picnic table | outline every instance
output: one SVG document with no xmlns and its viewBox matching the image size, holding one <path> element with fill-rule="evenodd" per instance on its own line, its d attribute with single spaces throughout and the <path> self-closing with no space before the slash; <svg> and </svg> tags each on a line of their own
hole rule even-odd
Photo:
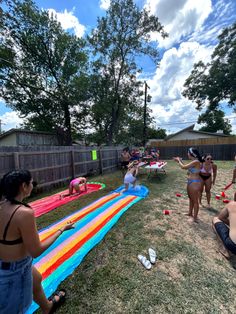
<svg viewBox="0 0 236 314">
<path fill-rule="evenodd" d="M 167 162 L 163 161 L 158 161 L 156 162 L 150 163 L 150 165 L 145 166 L 145 170 L 146 169 L 149 177 L 152 172 L 153 172 L 157 174 L 158 172 L 162 172 L 162 173 L 166 174 L 165 168 L 164 168 L 167 164 Z"/>
</svg>

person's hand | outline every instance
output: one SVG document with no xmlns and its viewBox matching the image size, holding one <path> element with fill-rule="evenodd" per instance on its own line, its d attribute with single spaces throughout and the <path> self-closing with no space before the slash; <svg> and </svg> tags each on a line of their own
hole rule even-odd
<svg viewBox="0 0 236 314">
<path fill-rule="evenodd" d="M 65 225 L 60 228 L 61 231 L 63 232 L 67 230 L 73 229 L 74 227 L 74 223 L 70 221 L 68 221 Z"/>
<path fill-rule="evenodd" d="M 180 162 L 180 157 L 173 157 L 173 160 L 177 162 Z"/>
</svg>

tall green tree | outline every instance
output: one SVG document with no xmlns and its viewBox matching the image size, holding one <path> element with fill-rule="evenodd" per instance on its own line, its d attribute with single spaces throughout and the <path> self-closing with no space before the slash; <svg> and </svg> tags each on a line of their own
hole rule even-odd
<svg viewBox="0 0 236 314">
<path fill-rule="evenodd" d="M 205 113 L 201 114 L 198 119 L 198 123 L 201 124 L 205 124 L 204 126 L 200 128 L 201 131 L 210 132 L 217 132 L 218 130 L 222 130 L 224 134 L 228 135 L 231 133 L 232 129 L 232 127 L 229 121 L 229 120 L 224 118 L 225 115 L 223 111 L 221 110 L 211 110 L 207 109 Z"/>
<path fill-rule="evenodd" d="M 140 83 L 135 76 L 142 71 L 137 64 L 137 57 L 143 55 L 150 56 L 157 64 L 158 60 L 158 51 L 156 46 L 150 40 L 150 36 L 151 32 L 159 32 L 164 38 L 166 35 L 162 26 L 156 16 L 150 14 L 146 9 L 140 10 L 135 4 L 133 0 L 113 0 L 107 12 L 106 16 L 98 19 L 97 27 L 93 30 L 91 35 L 88 39 L 91 46 L 94 58 L 93 63 L 93 71 L 97 78 L 99 92 L 94 95 L 92 110 L 94 121 L 100 120 L 96 126 L 97 129 L 101 129 L 109 144 L 116 142 L 122 126 L 127 121 L 126 117 L 140 108 Z M 102 111 L 104 122 L 99 119 L 99 115 Z"/>
<path fill-rule="evenodd" d="M 211 61 L 209 63 L 205 64 L 201 61 L 195 64 L 190 76 L 187 79 L 184 85 L 185 88 L 183 92 L 184 96 L 197 103 L 197 109 L 201 110 L 202 108 L 206 107 L 208 113 L 212 111 L 214 116 L 214 111 L 218 109 L 221 101 L 227 101 L 229 106 L 235 109 L 236 99 L 236 22 L 232 26 L 225 28 L 219 36 L 219 42 L 214 51 L 211 57 Z"/>
<path fill-rule="evenodd" d="M 1 33 L 0 40 L 0 90 L 1 96 L 11 108 L 20 112 L 22 117 L 26 118 L 28 126 L 40 130 L 56 130 L 64 140 L 64 144 L 71 144 L 72 140 L 72 135 L 73 113 L 81 114 L 86 107 L 86 83 L 87 57 L 84 50 L 85 44 L 84 40 L 65 32 L 53 16 L 49 16 L 48 12 L 40 10 L 32 0 L 7 0 L 2 12 L 2 23 L 0 23 L 0 29 Z"/>
</svg>

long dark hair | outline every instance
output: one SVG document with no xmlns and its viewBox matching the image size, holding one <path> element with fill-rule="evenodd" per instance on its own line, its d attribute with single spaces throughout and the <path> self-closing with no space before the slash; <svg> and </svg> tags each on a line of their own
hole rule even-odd
<svg viewBox="0 0 236 314">
<path fill-rule="evenodd" d="M 17 201 L 15 198 L 18 194 L 20 190 L 20 186 L 24 183 L 28 184 L 29 185 L 32 178 L 31 173 L 27 170 L 14 170 L 5 174 L 2 178 L 0 182 L 0 200 L 3 197 L 9 201 L 13 204 L 21 204 L 30 207 L 27 203 Z"/>
<path fill-rule="evenodd" d="M 188 152 L 192 157 L 197 158 L 202 164 L 203 160 L 203 159 L 199 152 L 196 148 L 192 147 L 191 146 L 188 150 Z"/>
</svg>

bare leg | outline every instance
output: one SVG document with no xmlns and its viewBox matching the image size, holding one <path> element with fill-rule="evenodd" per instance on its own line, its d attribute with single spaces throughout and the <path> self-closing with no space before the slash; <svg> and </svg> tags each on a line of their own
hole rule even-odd
<svg viewBox="0 0 236 314">
<path fill-rule="evenodd" d="M 42 280 L 42 276 L 37 269 L 33 266 L 32 267 L 33 285 L 33 300 L 38 304 L 41 309 L 43 314 L 48 314 L 51 309 L 53 305 L 52 301 L 49 301 L 46 296 L 43 289 L 41 284 Z M 60 297 L 55 295 L 54 297 L 56 301 L 59 301 Z"/>
<path fill-rule="evenodd" d="M 122 193 L 128 190 L 129 187 L 129 183 L 125 183 L 125 185 L 124 183 L 125 187 L 120 193 Z"/>
<path fill-rule="evenodd" d="M 189 190 L 189 186 L 187 186 L 187 191 L 189 199 L 189 210 L 187 214 L 185 215 L 192 217 L 193 215 L 193 208 L 194 204 L 190 196 Z"/>
<path fill-rule="evenodd" d="M 86 193 L 87 191 L 87 183 L 85 181 L 84 186 Z"/>
<path fill-rule="evenodd" d="M 223 222 L 217 217 L 214 217 L 212 221 L 212 226 L 213 230 L 217 236 L 217 239 L 221 247 L 220 249 L 219 247 L 219 252 L 227 259 L 229 259 L 231 254 L 230 253 L 224 245 L 224 243 L 222 241 L 215 228 L 215 223 L 219 222 Z"/>
<path fill-rule="evenodd" d="M 46 297 L 41 284 L 42 280 L 42 276 L 41 275 L 35 267 L 33 265 L 32 269 L 33 281 L 33 297 L 34 301 L 38 304 L 41 309 L 43 313 L 43 314 L 47 314 L 50 310 L 52 306 L 52 302 L 49 301 Z"/>
<path fill-rule="evenodd" d="M 193 220 L 194 222 L 198 222 L 199 203 L 199 198 L 200 184 L 194 182 L 189 185 L 189 193 L 191 201 L 193 204 Z"/>
<path fill-rule="evenodd" d="M 81 192 L 79 184 L 77 185 L 75 185 L 74 188 L 76 192 L 76 194 L 80 194 Z"/>
<path fill-rule="evenodd" d="M 72 195 L 73 193 L 73 187 L 70 183 L 69 188 L 69 195 Z"/>
<path fill-rule="evenodd" d="M 211 193 L 212 181 L 210 177 L 207 181 L 206 179 L 205 188 L 207 200 L 207 206 L 210 207 Z"/>
<path fill-rule="evenodd" d="M 202 195 L 204 188 L 205 185 L 204 182 L 202 182 L 201 187 L 199 194 L 199 204 L 202 205 Z"/>
</svg>

